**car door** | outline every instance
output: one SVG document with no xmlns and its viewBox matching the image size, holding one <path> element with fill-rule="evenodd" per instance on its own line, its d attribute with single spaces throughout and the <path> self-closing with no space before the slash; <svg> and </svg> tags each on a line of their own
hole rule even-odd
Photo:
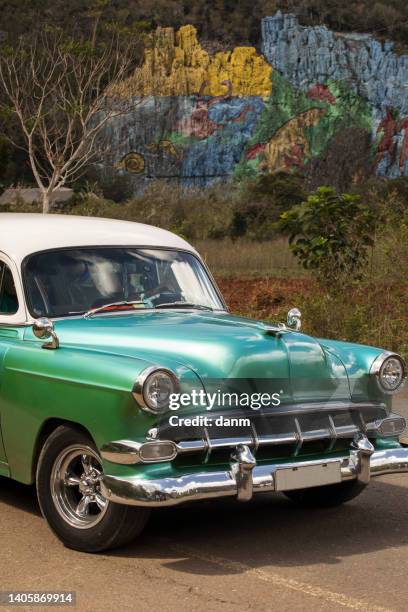
<svg viewBox="0 0 408 612">
<path fill-rule="evenodd" d="M 2 421 L 2 380 L 3 366 L 6 353 L 10 347 L 22 341 L 23 329 L 17 322 L 23 315 L 24 307 L 16 270 L 12 263 L 5 255 L 1 254 L 0 257 L 0 475 L 9 475 L 6 451 L 6 442 L 3 438 L 1 425 Z"/>
</svg>

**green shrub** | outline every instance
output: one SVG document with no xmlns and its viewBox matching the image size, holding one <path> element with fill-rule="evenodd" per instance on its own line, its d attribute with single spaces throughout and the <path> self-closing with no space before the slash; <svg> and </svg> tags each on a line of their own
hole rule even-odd
<svg viewBox="0 0 408 612">
<path fill-rule="evenodd" d="M 337 195 L 334 189 L 329 187 L 320 187 L 315 193 L 310 195 L 305 202 L 282 214 L 277 225 L 279 230 L 289 235 L 289 244 L 294 254 L 305 268 L 315 271 L 319 279 L 329 286 L 346 280 L 351 277 L 360 278 L 370 250 L 374 243 L 373 237 L 376 217 L 367 205 L 362 203 L 360 196 L 347 194 Z"/>
</svg>

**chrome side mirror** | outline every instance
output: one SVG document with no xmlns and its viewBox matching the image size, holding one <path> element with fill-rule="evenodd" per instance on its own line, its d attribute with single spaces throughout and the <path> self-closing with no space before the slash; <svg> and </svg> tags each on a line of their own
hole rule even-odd
<svg viewBox="0 0 408 612">
<path fill-rule="evenodd" d="M 38 318 L 33 324 L 33 334 L 39 339 L 47 339 L 51 338 L 51 341 L 43 344 L 43 348 L 48 349 L 57 349 L 59 346 L 59 340 L 55 332 L 53 322 L 46 318 Z"/>
<path fill-rule="evenodd" d="M 300 310 L 297 308 L 293 308 L 288 312 L 287 319 L 287 327 L 291 328 L 297 331 L 301 329 L 301 318 L 302 316 Z"/>
</svg>

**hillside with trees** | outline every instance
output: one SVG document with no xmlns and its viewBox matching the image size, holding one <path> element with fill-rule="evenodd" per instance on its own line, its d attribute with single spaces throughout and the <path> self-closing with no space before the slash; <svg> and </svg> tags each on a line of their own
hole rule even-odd
<svg viewBox="0 0 408 612">
<path fill-rule="evenodd" d="M 145 22 L 147 27 L 166 26 L 179 27 L 185 24 L 192 24 L 198 29 L 200 37 L 216 48 L 241 44 L 258 44 L 260 37 L 260 22 L 262 17 L 274 14 L 278 10 L 295 13 L 304 25 L 324 24 L 336 31 L 351 31 L 370 32 L 381 38 L 388 38 L 397 42 L 402 49 L 408 47 L 408 4 L 399 0 L 350 0 L 346 3 L 339 0 L 154 0 L 69 0 L 0 0 L 0 31 L 3 37 L 7 35 L 12 41 L 16 35 L 29 30 L 39 23 L 52 23 L 71 29 L 73 24 L 81 29 L 93 28 L 100 15 L 102 19 L 120 22 L 129 26 L 135 22 Z"/>
<path fill-rule="evenodd" d="M 104 45 L 109 47 L 113 30 L 120 40 L 130 39 L 134 48 L 130 76 L 116 90 L 123 97 L 154 95 L 161 111 L 150 116 L 142 110 L 122 129 L 123 121 L 109 122 L 102 162 L 103 168 L 130 180 L 134 194 L 146 179 L 185 177 L 184 184 L 206 184 L 206 177 L 231 176 L 242 178 L 266 171 L 302 171 L 312 187 L 329 182 L 337 187 L 337 165 L 332 159 L 345 158 L 350 169 L 342 184 L 376 173 L 390 178 L 405 175 L 408 150 L 406 106 L 403 102 L 404 59 L 393 54 L 390 45 L 378 45 L 387 35 L 397 40 L 397 54 L 406 44 L 406 8 L 391 4 L 352 2 L 353 11 L 347 10 L 338 2 L 263 0 L 231 2 L 224 0 L 205 2 L 163 0 L 149 4 L 140 0 L 82 0 L 46 2 L 9 1 L 0 3 L 3 56 L 15 47 L 39 49 L 35 42 L 36 33 L 56 31 L 71 45 L 85 44 L 83 51 L 98 54 Z M 0 125 L 0 186 L 33 182 L 24 154 L 4 139 L 5 132 Z M 1 97 L 0 117 L 11 141 L 21 146 L 18 122 L 15 134 L 10 135 L 13 113 Z M 316 52 L 316 31 L 298 25 L 324 23 L 333 29 L 317 29 L 319 53 L 325 56 L 326 74 Z M 351 44 L 339 30 L 376 33 Z M 268 16 L 261 34 L 262 16 L 276 14 L 278 7 L 286 11 L 284 22 Z M 291 41 L 291 60 L 280 41 Z M 200 102 L 200 93 L 215 97 L 210 102 Z M 309 44 L 308 65 L 302 48 Z M 293 47 L 297 47 L 298 58 L 293 65 Z M 192 94 L 189 103 L 179 97 Z M 199 114 L 201 127 L 194 126 Z M 378 85 L 388 79 L 390 83 L 382 87 Z M 297 15 L 290 19 L 288 10 Z"/>
</svg>

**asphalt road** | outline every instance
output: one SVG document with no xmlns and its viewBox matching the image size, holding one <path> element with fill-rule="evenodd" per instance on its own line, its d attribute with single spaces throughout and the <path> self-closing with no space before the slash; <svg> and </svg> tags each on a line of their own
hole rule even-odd
<svg viewBox="0 0 408 612">
<path fill-rule="evenodd" d="M 239 504 L 231 500 L 156 511 L 142 537 L 131 546 L 113 553 L 94 556 L 68 551 L 53 536 L 40 515 L 33 489 L 0 478 L 0 590 L 76 591 L 78 611 L 100 611 L 113 609 L 147 611 L 234 611 L 238 608 L 263 611 L 280 610 L 360 610 L 374 612 L 381 610 L 407 610 L 408 595 L 408 474 L 376 478 L 359 498 L 341 508 L 326 510 L 299 510 L 281 495 L 264 495 L 247 504 Z M 408 392 L 398 400 L 398 411 L 408 418 Z"/>
</svg>

